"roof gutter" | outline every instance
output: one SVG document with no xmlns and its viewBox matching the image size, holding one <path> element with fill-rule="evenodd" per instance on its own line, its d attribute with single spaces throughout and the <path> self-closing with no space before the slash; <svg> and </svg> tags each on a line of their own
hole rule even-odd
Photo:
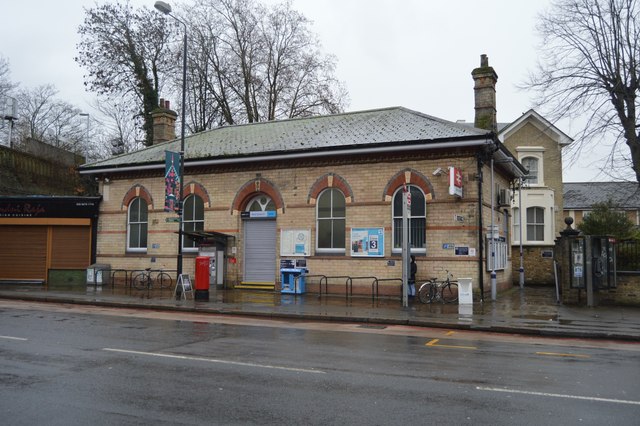
<svg viewBox="0 0 640 426">
<path fill-rule="evenodd" d="M 358 154 L 370 154 L 413 151 L 418 150 L 428 150 L 448 148 L 460 148 L 481 146 L 494 143 L 491 139 L 482 138 L 468 141 L 429 143 L 411 145 L 393 146 L 388 146 L 372 148 L 356 148 L 341 150 L 302 152 L 291 154 L 280 154 L 245 157 L 222 158 L 193 161 L 185 161 L 185 167 L 211 166 L 243 163 L 253 161 L 266 161 L 293 160 L 315 158 L 329 156 L 344 156 Z M 164 163 L 157 163 L 155 164 L 125 166 L 121 167 L 115 166 L 110 167 L 79 170 L 79 174 L 91 174 L 121 172 L 164 169 Z"/>
</svg>

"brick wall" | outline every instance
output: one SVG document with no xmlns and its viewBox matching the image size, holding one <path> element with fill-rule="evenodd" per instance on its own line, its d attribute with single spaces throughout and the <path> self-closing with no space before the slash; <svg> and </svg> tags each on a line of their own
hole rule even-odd
<svg viewBox="0 0 640 426">
<path fill-rule="evenodd" d="M 476 172 L 476 160 L 472 153 L 453 157 L 449 154 L 435 155 L 431 152 L 429 156 L 366 159 L 362 158 L 356 163 L 336 163 L 280 164 L 258 170 L 235 168 L 197 171 L 189 170 L 184 182 L 193 182 L 204 188 L 210 199 L 210 205 L 205 207 L 205 231 L 214 231 L 235 236 L 234 248 L 228 247 L 227 256 L 236 257 L 237 263 L 227 263 L 227 283 L 233 284 L 242 280 L 244 239 L 240 215 L 233 211 L 234 202 L 240 206 L 250 198 L 238 201 L 237 195 L 246 184 L 258 178 L 267 180 L 281 196 L 284 208 L 278 213 L 276 249 L 279 253 L 281 229 L 302 228 L 311 230 L 311 247 L 316 245 L 316 207 L 311 196 L 318 181 L 328 174 L 336 175 L 352 192 L 352 198 L 347 200 L 346 217 L 347 241 L 351 227 L 383 227 L 385 231 L 384 258 L 350 258 L 349 243 L 345 240 L 346 256 L 313 255 L 306 261 L 311 274 L 362 276 L 374 276 L 381 279 L 402 277 L 400 256 L 392 253 L 392 200 L 385 198 L 385 189 L 398 173 L 407 177 L 421 175 L 433 192 L 427 195 L 427 254 L 417 258 L 419 280 L 435 277 L 444 278 L 446 268 L 457 277 L 471 277 L 476 288 L 478 284 L 478 212 Z M 98 262 L 111 264 L 113 268 L 138 269 L 149 267 L 156 269 L 176 269 L 177 223 L 168 223 L 164 220 L 174 214 L 164 212 L 164 179 L 159 173 L 154 176 L 111 177 L 109 184 L 102 184 L 103 199 L 98 227 Z M 127 193 L 137 184 L 150 194 L 148 253 L 127 253 L 126 249 Z M 449 166 L 461 167 L 464 177 L 464 199 L 448 195 L 448 175 L 435 176 L 431 173 L 438 167 L 445 169 Z M 454 250 L 442 247 L 444 242 L 476 249 L 476 256 L 456 256 Z M 511 266 L 497 274 L 500 288 L 511 287 Z M 364 281 L 354 282 L 354 293 L 370 294 L 371 284 Z M 399 295 L 399 285 L 382 283 L 379 292 Z M 193 273 L 194 255 L 185 252 L 184 273 Z M 482 207 L 485 227 L 490 223 L 489 202 Z M 335 292 L 344 293 L 344 281 L 335 285 Z M 313 292 L 315 283 L 311 279 L 308 290 Z M 496 179 L 507 185 L 504 177 L 497 175 Z M 485 283 L 489 282 L 488 273 L 484 272 Z M 485 201 L 489 201 L 489 192 L 485 192 Z"/>
</svg>

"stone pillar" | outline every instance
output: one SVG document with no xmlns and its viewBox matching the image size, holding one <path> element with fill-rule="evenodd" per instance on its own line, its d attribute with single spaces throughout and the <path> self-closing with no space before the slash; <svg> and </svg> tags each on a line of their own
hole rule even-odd
<svg viewBox="0 0 640 426">
<path fill-rule="evenodd" d="M 497 132 L 496 103 L 496 85 L 498 77 L 493 68 L 488 65 L 488 56 L 482 53 L 480 67 L 473 70 L 472 75 L 474 80 L 475 108 L 475 116 L 474 127 Z"/>
<path fill-rule="evenodd" d="M 554 253 L 554 258 L 557 263 L 559 284 L 561 293 L 561 300 L 563 304 L 579 304 L 582 298 L 586 300 L 586 295 L 581 294 L 582 289 L 575 288 L 571 288 L 571 249 L 572 243 L 581 233 L 571 227 L 573 220 L 570 216 L 565 219 L 566 229 L 560 232 L 560 236 L 556 241 L 556 245 Z"/>
</svg>

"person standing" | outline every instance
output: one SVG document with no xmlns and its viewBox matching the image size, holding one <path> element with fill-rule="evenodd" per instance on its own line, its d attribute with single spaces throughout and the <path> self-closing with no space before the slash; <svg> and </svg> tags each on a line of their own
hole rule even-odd
<svg viewBox="0 0 640 426">
<path fill-rule="evenodd" d="M 410 277 L 408 281 L 408 296 L 410 297 L 414 297 L 416 293 L 415 288 L 415 282 L 417 270 L 417 265 L 415 261 L 415 256 L 411 254 L 410 259 L 411 257 L 410 270 Z"/>
</svg>

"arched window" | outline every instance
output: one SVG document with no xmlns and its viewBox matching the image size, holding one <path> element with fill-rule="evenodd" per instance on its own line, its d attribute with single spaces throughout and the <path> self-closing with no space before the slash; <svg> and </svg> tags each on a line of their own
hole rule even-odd
<svg viewBox="0 0 640 426">
<path fill-rule="evenodd" d="M 190 195 L 184 200 L 183 209 L 183 232 L 188 233 L 188 232 L 203 231 L 204 229 L 204 203 L 201 197 L 197 195 Z M 195 251 L 197 248 L 196 242 L 192 238 L 187 235 L 183 235 L 183 249 L 190 251 Z"/>
<path fill-rule="evenodd" d="M 272 199 L 265 195 L 259 195 L 254 198 L 247 203 L 246 211 L 275 211 L 276 207 Z"/>
<path fill-rule="evenodd" d="M 320 195 L 317 202 L 317 251 L 324 252 L 345 253 L 345 238 L 346 240 L 345 228 L 346 206 L 344 194 L 339 190 L 334 188 L 330 188 L 323 191 Z"/>
<path fill-rule="evenodd" d="M 527 179 L 527 183 L 534 185 L 537 185 L 539 182 L 539 162 L 538 158 L 534 157 L 524 157 L 522 160 L 522 164 L 529 172 Z"/>
<path fill-rule="evenodd" d="M 420 188 L 414 185 L 406 185 L 411 195 L 411 205 L 408 217 L 409 226 L 410 248 L 411 252 L 418 253 L 426 253 L 426 204 L 424 194 Z M 403 189 L 402 187 L 395 191 L 393 199 L 393 252 L 397 253 L 402 251 L 402 217 L 403 195 Z"/>
<path fill-rule="evenodd" d="M 146 251 L 147 247 L 148 219 L 148 206 L 146 201 L 140 197 L 136 197 L 131 202 L 128 209 L 127 230 L 127 251 Z"/>
<path fill-rule="evenodd" d="M 527 209 L 527 241 L 544 241 L 544 209 L 541 207 L 531 207 Z"/>
</svg>

